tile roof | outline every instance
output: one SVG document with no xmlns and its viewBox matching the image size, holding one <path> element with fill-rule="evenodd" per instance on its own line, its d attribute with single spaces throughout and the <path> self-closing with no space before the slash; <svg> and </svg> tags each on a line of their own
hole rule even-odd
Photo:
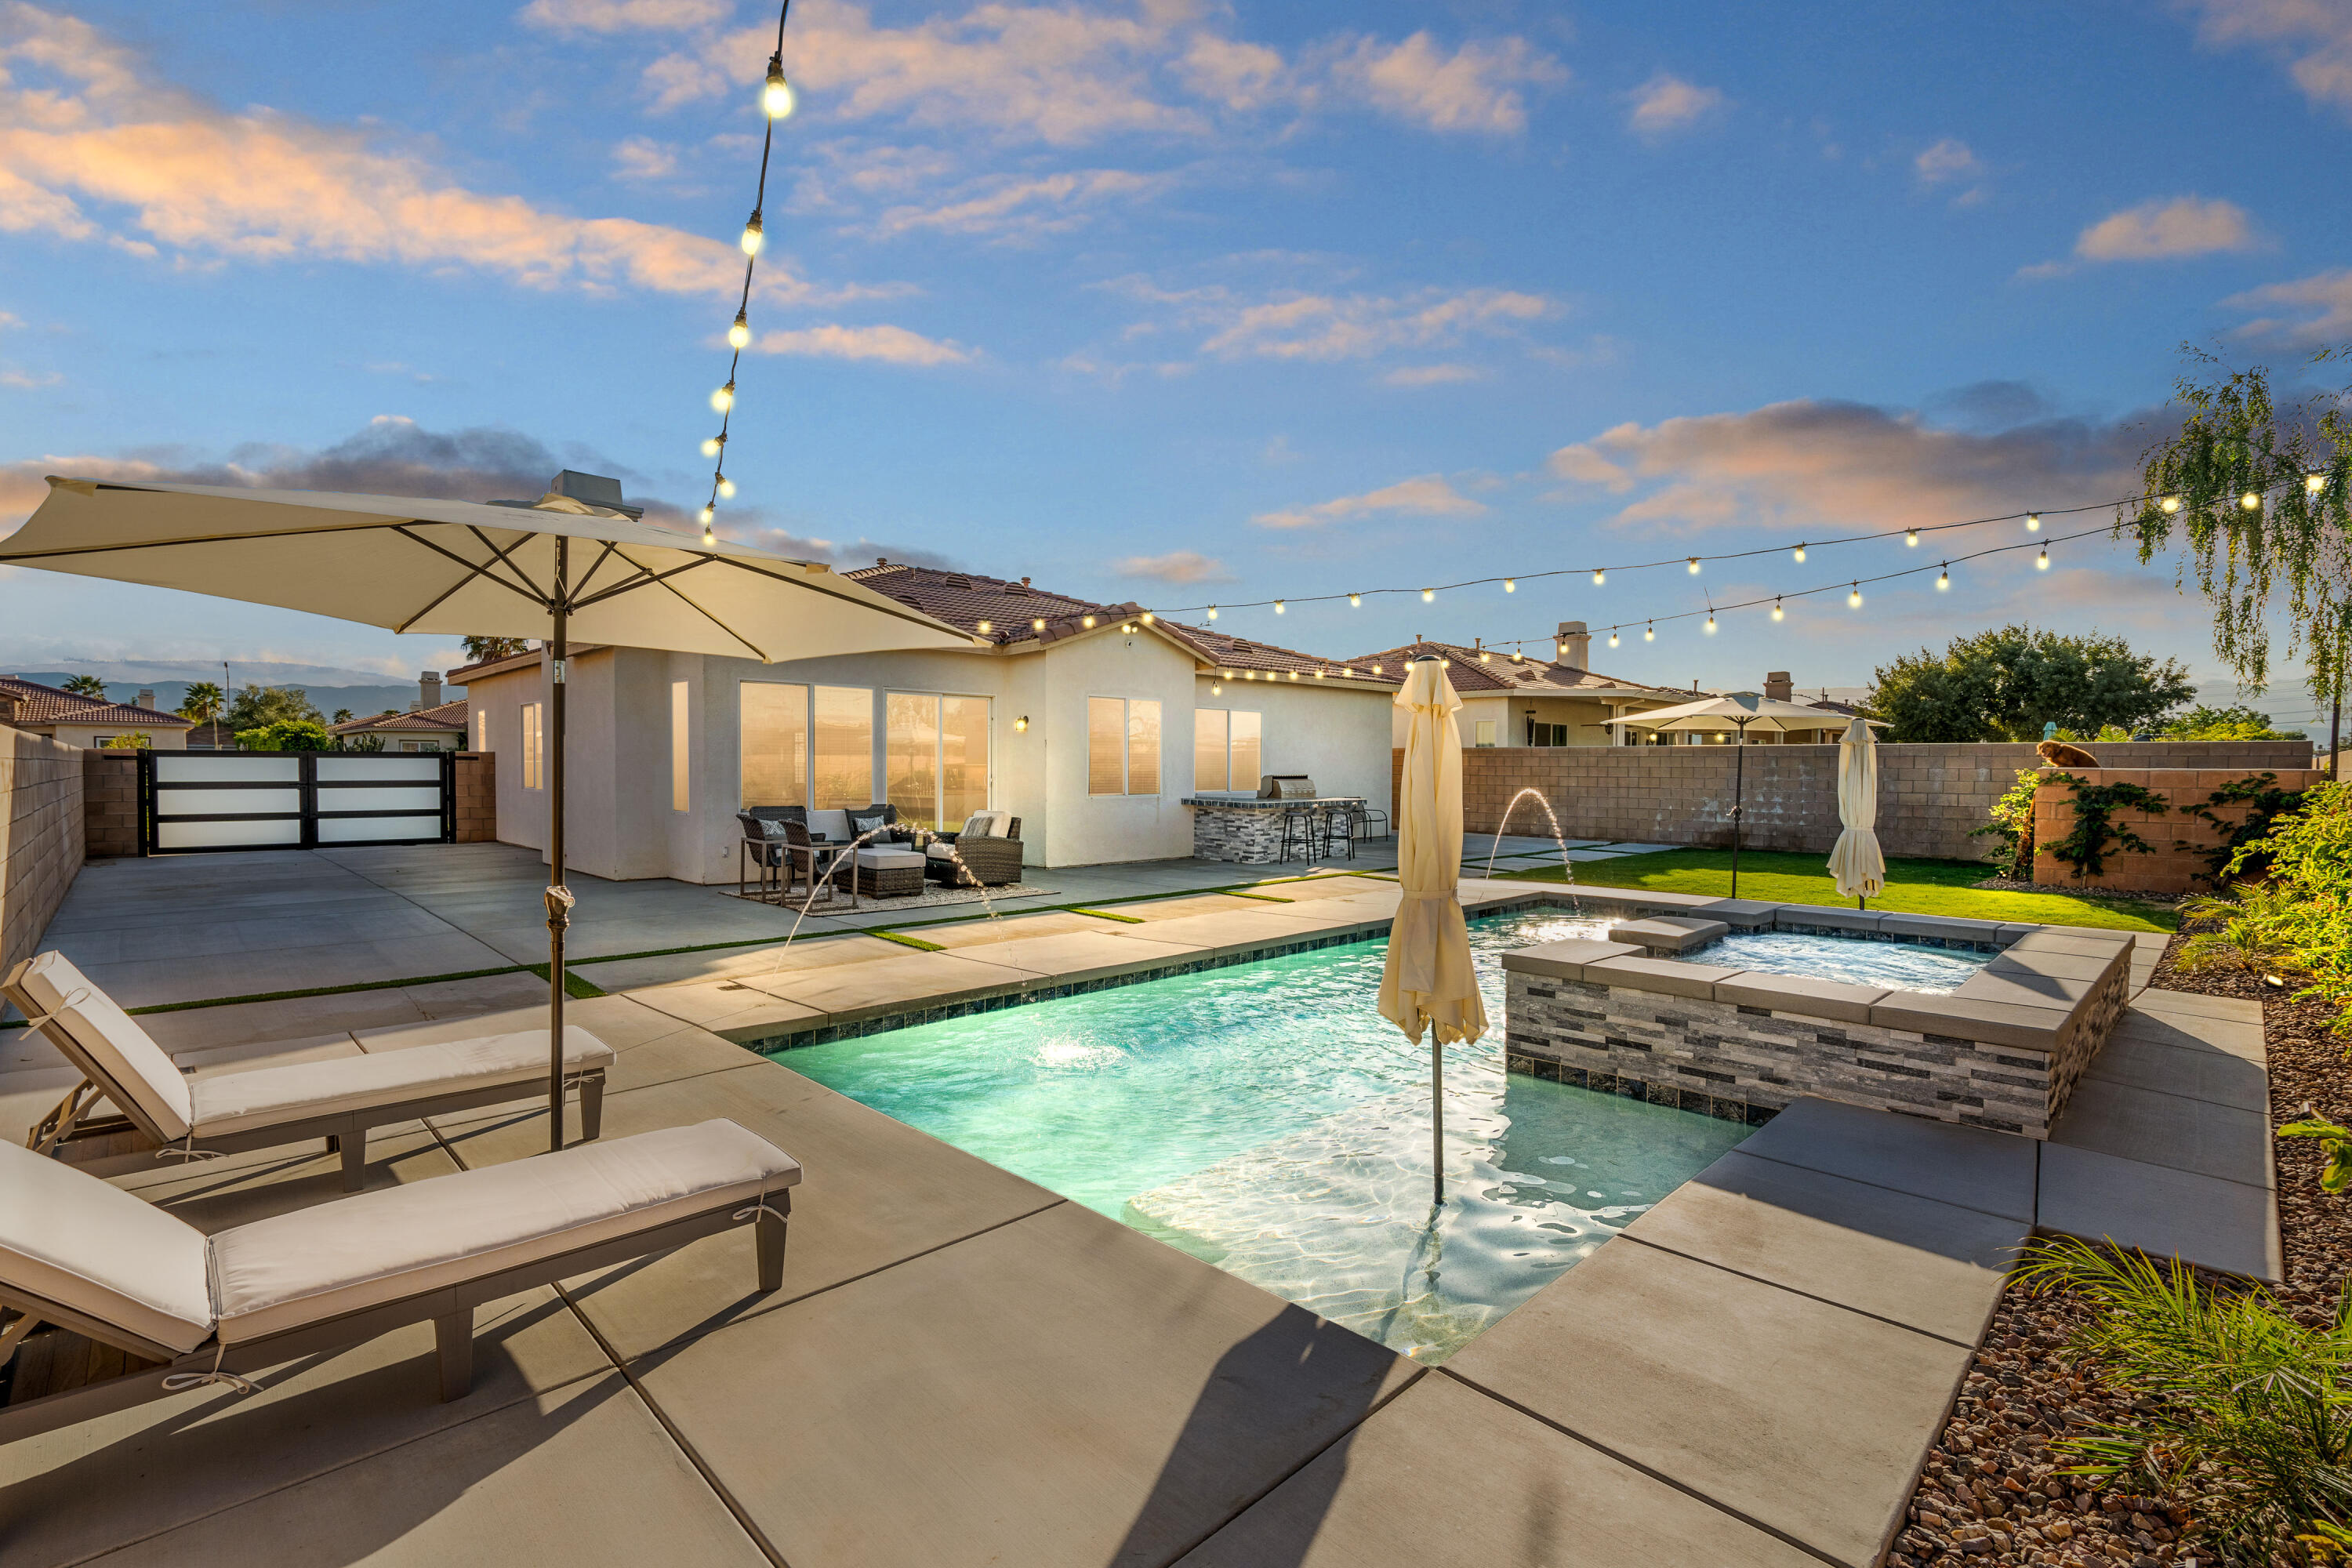
<svg viewBox="0 0 2352 1568">
<path fill-rule="evenodd" d="M 462 734 L 466 728 L 467 717 L 467 700 L 458 700 L 425 710 L 391 715 L 381 714 L 358 718 L 328 727 L 335 734 L 364 733 L 378 731 L 430 731 L 437 733 L 455 731 Z"/>
<path fill-rule="evenodd" d="M 1545 695 L 1573 695 L 1582 692 L 1634 692 L 1680 700 L 1693 695 L 1680 689 L 1611 677 L 1561 663 L 1531 658 L 1521 660 L 1499 649 L 1423 640 L 1400 647 L 1362 655 L 1351 661 L 1360 668 L 1374 664 L 1394 673 L 1420 654 L 1433 654 L 1450 662 L 1447 673 L 1457 692 L 1466 694 L 1504 690 Z"/>
<path fill-rule="evenodd" d="M 1150 613 L 1132 600 L 1113 605 L 1089 601 L 1033 586 L 1032 583 L 886 562 L 843 574 L 940 620 L 965 628 L 1000 647 L 1033 640 L 1044 645 L 1098 628 L 1107 622 L 1141 621 Z M 1210 629 L 1153 617 L 1150 623 L 1160 633 L 1193 652 L 1202 664 L 1263 672 L 1340 675 L 1345 661 L 1233 637 Z M 1359 667 L 1358 679 L 1376 679 Z"/>
<path fill-rule="evenodd" d="M 134 725 L 146 728 L 194 728 L 193 721 L 167 711 L 89 699 L 52 687 L 15 677 L 0 676 L 0 693 L 17 699 L 17 723 L 21 726 L 59 723 L 106 725 Z"/>
</svg>

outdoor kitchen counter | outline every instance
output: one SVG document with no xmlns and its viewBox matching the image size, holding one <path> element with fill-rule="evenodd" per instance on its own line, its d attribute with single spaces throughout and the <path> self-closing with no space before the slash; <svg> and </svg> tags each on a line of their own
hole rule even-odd
<svg viewBox="0 0 2352 1568">
<path fill-rule="evenodd" d="M 1213 795 L 1183 795 L 1179 803 L 1194 810 L 1194 855 L 1199 858 L 1248 864 L 1274 864 L 1282 860 L 1282 813 L 1288 808 L 1341 809 L 1366 805 L 1368 796 L 1324 796 L 1281 798 Z"/>
</svg>

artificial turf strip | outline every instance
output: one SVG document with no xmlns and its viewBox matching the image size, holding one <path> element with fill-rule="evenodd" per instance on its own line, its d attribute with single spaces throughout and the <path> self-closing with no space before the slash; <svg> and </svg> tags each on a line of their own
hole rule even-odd
<svg viewBox="0 0 2352 1568">
<path fill-rule="evenodd" d="M 575 1000 L 585 1000 L 606 996 L 608 993 L 577 973 L 571 963 L 567 961 L 564 978 L 566 996 Z M 523 966 L 523 971 L 533 974 L 543 981 L 548 978 L 549 966 L 543 963 Z"/>
<path fill-rule="evenodd" d="M 1253 892 L 1241 891 L 1237 889 L 1226 889 L 1231 896 L 1261 901 L 1266 901 L 1288 904 L 1297 903 L 1297 900 Z"/>
<path fill-rule="evenodd" d="M 929 952 L 940 952 L 946 951 L 943 946 L 893 931 L 868 928 L 867 934 L 920 951 Z"/>
<path fill-rule="evenodd" d="M 1885 889 L 1868 902 L 1871 909 L 1927 915 L 2135 931 L 2176 930 L 2179 916 L 2168 907 L 2121 900 L 2095 900 L 2063 893 L 2032 894 L 1972 888 L 1992 871 L 1984 863 L 1937 859 L 1889 858 Z M 1722 897 L 1730 896 L 1729 850 L 1680 849 L 1577 865 L 1577 884 Z M 1819 855 L 1744 850 L 1740 858 L 1739 896 L 1757 900 L 1851 908 L 1854 901 L 1838 892 Z M 1498 873 L 1497 879 L 1557 883 L 1568 880 L 1560 867 L 1553 866 Z"/>
<path fill-rule="evenodd" d="M 1118 914 L 1097 909 L 1068 906 L 1070 912 L 1122 923 L 1148 923 L 1139 918 Z"/>
</svg>

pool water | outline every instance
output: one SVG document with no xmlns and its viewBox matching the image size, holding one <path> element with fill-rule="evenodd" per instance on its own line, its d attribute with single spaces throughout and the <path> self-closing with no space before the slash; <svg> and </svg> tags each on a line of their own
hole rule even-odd
<svg viewBox="0 0 2352 1568">
<path fill-rule="evenodd" d="M 1693 962 L 1738 969 L 1765 971 L 1930 994 L 1950 994 L 1989 962 L 1993 953 L 1967 948 L 1947 948 L 1898 941 L 1826 936 L 1790 931 L 1734 933 L 1686 956 Z"/>
</svg>

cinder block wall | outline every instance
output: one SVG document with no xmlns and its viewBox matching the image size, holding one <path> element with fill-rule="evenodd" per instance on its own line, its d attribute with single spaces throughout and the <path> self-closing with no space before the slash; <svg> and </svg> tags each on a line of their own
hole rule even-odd
<svg viewBox="0 0 2352 1568">
<path fill-rule="evenodd" d="M 1472 749 L 1465 752 L 1465 826 L 1473 834 L 1496 832 L 1517 792 L 1530 787 L 1544 794 L 1567 837 L 1718 847 L 1729 845 L 1736 747 L 1705 746 Z M 1971 859 L 1981 858 L 1988 840 L 1969 837 L 2021 771 L 2040 762 L 2031 743 L 1881 746 L 1878 837 L 1889 855 Z M 1839 748 L 1833 745 L 1745 747 L 1745 843 L 1750 847 L 1827 853 L 1841 830 L 1834 796 Z M 2244 774 L 2308 769 L 2312 752 L 2307 742 L 2166 742 L 2106 743 L 2091 748 L 2104 763 L 2125 769 L 2182 768 Z M 1543 809 L 1529 798 L 1508 817 L 1511 832 L 1538 835 L 1549 831 Z M 1402 752 L 1392 757 L 1392 789 L 1402 767 Z"/>
<path fill-rule="evenodd" d="M 137 752 L 105 749 L 82 750 L 86 853 L 90 858 L 135 857 L 140 854 Z"/>
<path fill-rule="evenodd" d="M 85 850 L 82 749 L 4 725 L 0 727 L 0 973 L 31 953 L 84 861 Z"/>
<path fill-rule="evenodd" d="M 2038 849 L 2033 867 L 2034 882 L 2069 888 L 2095 887 L 2118 890 L 2181 893 L 2210 889 L 2204 853 L 2223 841 L 2223 834 L 2202 819 L 2185 815 L 2184 809 L 2203 805 L 2213 793 L 2249 775 L 2246 769 L 2098 769 L 2064 770 L 2086 784 L 2135 783 L 2167 801 L 2169 810 L 2161 816 L 2140 810 L 2117 810 L 2109 818 L 2116 826 L 2128 827 L 2151 847 L 2151 853 L 2116 851 L 2107 854 L 2100 875 L 2085 878 L 2051 854 L 2046 846 L 2071 834 L 2075 826 L 2072 785 L 2045 783 L 2034 795 L 2035 837 Z M 2305 790 L 2326 780 L 2318 770 L 2254 769 L 2275 773 L 2280 788 Z M 2233 826 L 2244 822 L 2248 805 L 2209 807 L 2220 821 Z"/>
<path fill-rule="evenodd" d="M 461 752 L 457 755 L 455 779 L 455 839 L 460 843 L 497 841 L 497 795 L 495 784 L 495 753 L 487 752 Z"/>
</svg>

